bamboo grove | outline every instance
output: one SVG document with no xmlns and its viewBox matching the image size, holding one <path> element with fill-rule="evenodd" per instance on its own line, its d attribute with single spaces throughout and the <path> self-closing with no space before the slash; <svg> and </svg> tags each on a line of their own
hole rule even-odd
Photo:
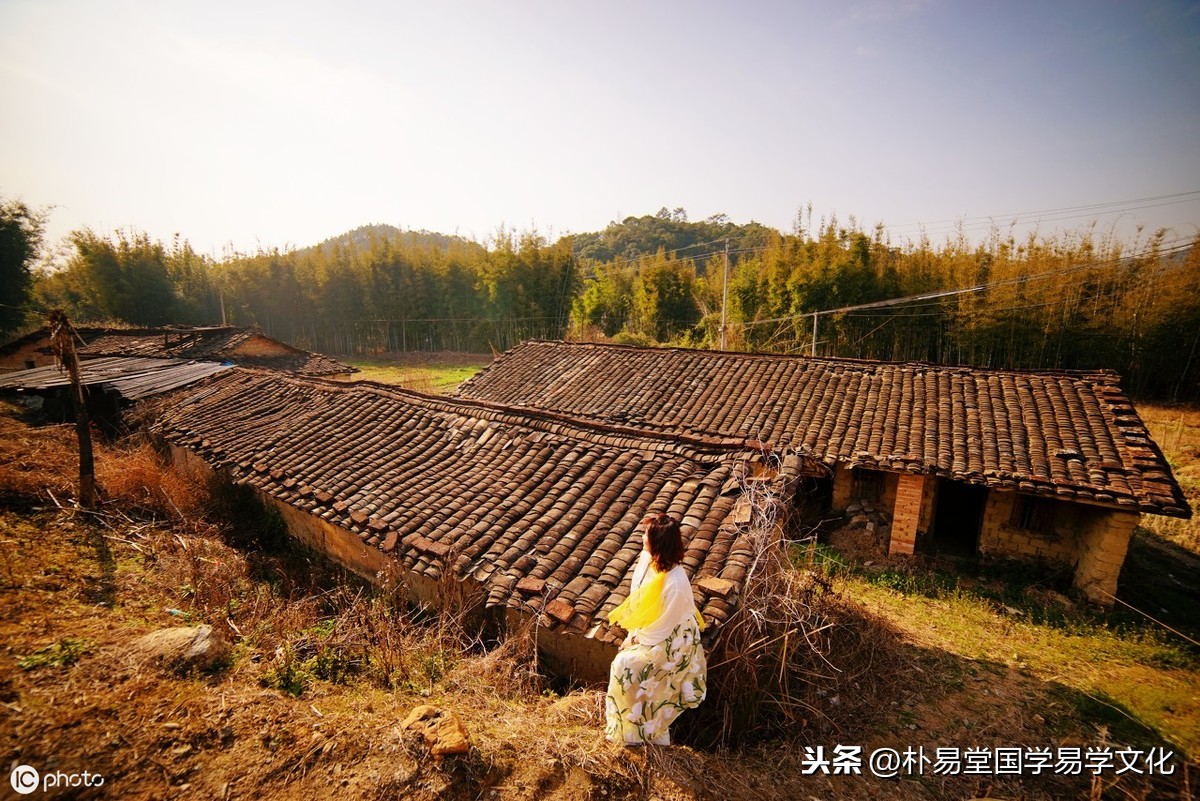
<svg viewBox="0 0 1200 801">
<path fill-rule="evenodd" d="M 121 231 L 106 239 L 87 230 L 72 235 L 74 253 L 64 267 L 35 275 L 35 301 L 43 307 L 63 307 L 79 322 L 123 321 L 132 324 L 217 323 L 257 324 L 272 336 L 316 351 L 347 355 L 409 350 L 501 351 L 527 338 L 603 339 L 636 344 L 714 348 L 721 342 L 722 297 L 727 294 L 725 336 L 728 349 L 1030 369 L 1107 368 L 1122 373 L 1127 390 L 1140 397 L 1200 401 L 1200 243 L 1164 231 L 1123 242 L 1090 230 L 1020 238 L 996 228 L 981 242 L 962 235 L 894 245 L 883 226 L 865 231 L 855 222 L 799 220 L 789 235 L 754 223 L 739 226 L 720 216 L 689 223 L 682 209 L 612 223 L 601 232 L 564 236 L 552 242 L 538 233 L 501 229 L 483 244 L 457 237 L 371 225 L 305 250 L 272 250 L 215 260 L 198 255 L 184 242 L 162 243 Z M 812 313 L 971 287 L 974 291 L 874 308 L 819 315 L 815 349 Z"/>
</svg>

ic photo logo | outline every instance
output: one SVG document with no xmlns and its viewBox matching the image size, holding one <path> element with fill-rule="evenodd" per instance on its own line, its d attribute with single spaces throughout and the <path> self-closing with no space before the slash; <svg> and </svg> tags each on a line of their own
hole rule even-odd
<svg viewBox="0 0 1200 801">
<path fill-rule="evenodd" d="M 11 785 L 15 792 L 22 795 L 30 794 L 39 788 L 40 784 L 40 776 L 37 770 L 30 766 L 26 765 L 18 765 L 12 771 L 10 778 Z"/>
<path fill-rule="evenodd" d="M 87 771 L 69 774 L 59 771 L 42 774 L 30 765 L 19 765 L 14 767 L 10 775 L 10 783 L 15 792 L 21 795 L 28 795 L 41 788 L 43 792 L 60 788 L 101 787 L 104 783 L 104 778 L 102 774 Z"/>
</svg>

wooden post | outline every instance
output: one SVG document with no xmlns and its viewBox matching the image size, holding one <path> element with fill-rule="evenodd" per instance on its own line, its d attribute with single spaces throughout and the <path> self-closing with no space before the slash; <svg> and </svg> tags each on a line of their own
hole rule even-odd
<svg viewBox="0 0 1200 801">
<path fill-rule="evenodd" d="M 83 388 L 79 377 L 78 360 L 74 345 L 75 332 L 64 312 L 60 310 L 51 310 L 48 317 L 51 344 L 62 366 L 67 370 L 71 384 L 71 396 L 76 418 L 76 431 L 79 444 L 79 492 L 78 501 L 81 508 L 91 510 L 95 505 L 95 476 L 93 450 L 90 432 L 90 425 Z"/>
</svg>

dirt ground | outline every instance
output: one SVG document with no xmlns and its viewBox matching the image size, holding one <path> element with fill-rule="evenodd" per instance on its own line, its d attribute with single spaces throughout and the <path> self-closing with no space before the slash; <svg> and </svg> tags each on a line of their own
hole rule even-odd
<svg viewBox="0 0 1200 801">
<path fill-rule="evenodd" d="M 1178 759 L 1171 777 L 935 775 L 884 777 L 811 773 L 815 747 L 911 748 L 1081 745 L 1099 746 L 1107 735 L 1089 722 L 1061 689 L 1018 668 L 988 660 L 963 659 L 896 628 L 878 628 L 886 693 L 858 721 L 831 717 L 818 727 L 798 720 L 789 733 L 734 748 L 710 750 L 685 745 L 623 749 L 604 742 L 601 688 L 568 686 L 535 672 L 530 644 L 516 636 L 494 648 L 455 650 L 443 625 L 389 610 L 372 591 L 316 558 L 246 534 L 247 520 L 211 511 L 203 492 L 155 470 L 145 450 L 102 449 L 100 479 L 109 500 L 99 518 L 70 510 L 70 430 L 29 430 L 6 417 L 0 429 L 0 746 L 5 774 L 24 764 L 46 776 L 101 775 L 103 786 L 54 788 L 27 797 L 130 798 L 560 799 L 993 798 L 1187 798 L 1196 779 Z M 232 656 L 215 671 L 178 674 L 144 659 L 132 644 L 161 627 L 210 624 L 233 642 Z M 436 758 L 420 736 L 399 726 L 418 704 L 431 704 L 460 717 L 472 742 L 467 753 Z"/>
</svg>

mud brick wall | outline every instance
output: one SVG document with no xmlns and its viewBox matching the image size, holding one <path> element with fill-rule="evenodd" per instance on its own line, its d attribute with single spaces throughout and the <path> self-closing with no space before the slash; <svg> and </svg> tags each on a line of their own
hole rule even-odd
<svg viewBox="0 0 1200 801">
<path fill-rule="evenodd" d="M 889 548 L 889 554 L 913 554 L 918 531 L 921 521 L 927 477 L 923 474 L 898 474 Z"/>
<path fill-rule="evenodd" d="M 1067 565 L 1074 564 L 1078 553 L 1078 543 L 1074 524 L 1079 513 L 1068 504 L 1058 504 L 1055 513 L 1055 526 L 1052 531 L 1042 532 L 1020 528 L 1011 524 L 1014 507 L 1019 497 L 1017 493 L 992 490 L 988 493 L 979 540 L 979 552 L 986 556 L 1001 556 L 1023 558 Z"/>
<path fill-rule="evenodd" d="M 1081 532 L 1079 560 L 1076 569 L 1074 584 L 1091 602 L 1105 606 L 1112 605 L 1118 578 L 1127 550 L 1130 537 L 1140 518 L 1139 513 L 1115 511 L 1109 513 L 1095 516 L 1089 525 Z"/>
</svg>

